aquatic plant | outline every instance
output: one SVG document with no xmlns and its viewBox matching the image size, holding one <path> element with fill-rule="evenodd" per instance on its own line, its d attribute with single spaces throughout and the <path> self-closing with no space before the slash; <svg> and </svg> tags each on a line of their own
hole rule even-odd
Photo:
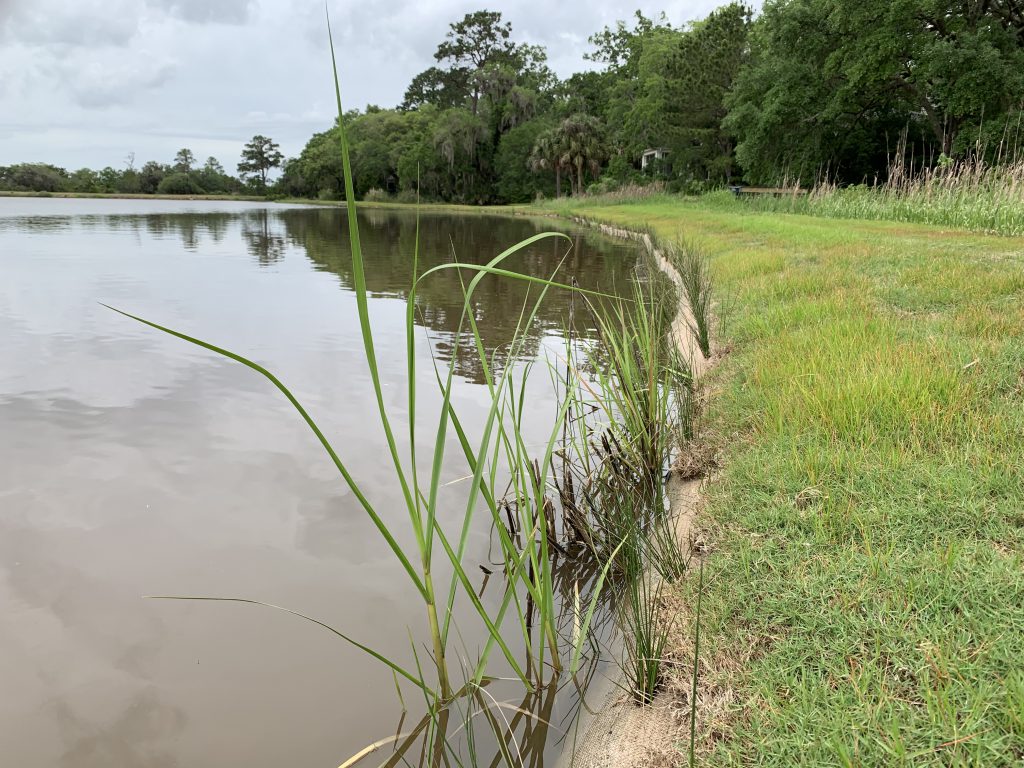
<svg viewBox="0 0 1024 768">
<path fill-rule="evenodd" d="M 508 731 L 487 693 L 489 658 L 497 652 L 530 694 L 545 687 L 546 669 L 556 677 L 562 664 L 553 568 L 557 546 L 556 510 L 549 496 L 549 476 L 574 398 L 564 397 L 543 446 L 528 446 L 522 428 L 529 365 L 524 370 L 507 363 L 518 358 L 526 336 L 549 289 L 564 289 L 587 295 L 577 287 L 519 273 L 506 266 L 511 257 L 541 240 L 566 236 L 556 232 L 542 233 L 511 246 L 484 265 L 451 262 L 418 273 L 418 240 L 412 259 L 406 317 L 407 449 L 401 449 L 396 426 L 386 408 L 375 340 L 368 309 L 368 293 L 356 211 L 348 138 L 332 41 L 331 50 L 334 71 L 354 295 L 363 350 L 393 478 L 400 489 L 408 521 L 408 531 L 398 531 L 363 490 L 360 480 L 352 475 L 341 453 L 290 389 L 267 368 L 235 352 L 122 310 L 114 310 L 146 325 L 244 365 L 267 379 L 288 401 L 315 436 L 349 490 L 381 536 L 422 603 L 430 642 L 426 658 L 412 645 L 412 664 L 383 655 L 363 642 L 311 616 L 246 597 L 158 596 L 163 599 L 207 600 L 248 603 L 285 611 L 326 629 L 378 661 L 420 692 L 427 713 L 411 731 L 370 745 L 345 764 L 351 764 L 389 743 L 403 757 L 416 743 L 422 743 L 422 759 L 432 764 L 457 755 L 451 738 L 463 731 L 471 754 L 474 750 L 472 721 L 480 718 L 495 732 L 501 760 L 514 765 L 514 751 L 505 735 Z M 456 354 L 446 368 L 434 367 L 443 402 L 437 410 L 432 453 L 418 454 L 415 300 L 418 287 L 442 270 L 456 270 L 463 288 L 463 308 L 455 343 L 471 345 L 489 393 L 490 403 L 480 435 L 471 438 L 451 401 Z M 637 397 L 604 406 L 609 415 L 629 417 L 631 425 L 621 430 L 644 478 L 659 474 L 669 429 L 651 421 L 665 415 L 660 373 L 632 362 L 624 336 L 610 357 L 620 363 L 614 376 L 620 396 L 630 386 Z M 473 294 L 483 278 L 524 280 L 536 289 L 523 305 L 513 340 L 500 359 L 488 358 L 472 309 Z M 468 537 L 482 509 L 497 535 L 503 562 L 503 593 L 496 609 L 485 607 L 462 565 Z M 446 444 L 456 436 L 469 479 L 464 486 L 466 499 L 460 522 L 448 530 L 440 524 L 439 494 Z M 486 640 L 472 664 L 454 670 L 449 650 L 456 598 L 484 628 Z M 572 671 L 576 672 L 610 562 L 591 587 L 585 625 L 573 638 Z M 642 324 L 635 330 L 659 348 L 653 329 Z M 521 636 L 525 662 L 515 653 L 512 636 Z M 443 588 L 438 581 L 439 568 L 451 574 Z M 633 381 L 633 375 L 656 375 L 656 381 Z M 611 299 L 601 294 L 589 294 L 592 302 Z M 637 510 L 622 507 L 630 515 L 635 529 Z M 454 671 L 461 671 L 463 683 L 454 682 Z M 457 713 L 463 724 L 451 729 Z"/>
</svg>

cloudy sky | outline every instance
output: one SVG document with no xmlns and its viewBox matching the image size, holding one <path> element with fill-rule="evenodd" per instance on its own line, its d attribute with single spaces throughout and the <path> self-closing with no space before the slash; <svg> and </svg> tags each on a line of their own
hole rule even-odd
<svg viewBox="0 0 1024 768">
<path fill-rule="evenodd" d="M 201 160 L 212 154 L 233 171 L 242 144 L 257 132 L 276 139 L 288 157 L 297 154 L 312 133 L 330 126 L 334 105 L 322 0 L 0 0 L 0 165 L 26 161 L 48 162 L 67 167 L 122 167 L 129 153 L 134 151 L 137 167 L 150 158 L 170 163 L 177 148 L 188 146 Z M 451 22 L 481 7 L 501 11 L 512 24 L 516 39 L 546 45 L 552 68 L 563 77 L 586 66 L 587 36 L 640 8 L 649 16 L 663 10 L 674 24 L 702 17 L 724 0 L 491 0 L 329 0 L 347 108 L 399 103 L 410 78 L 433 63 L 432 54 Z"/>
</svg>

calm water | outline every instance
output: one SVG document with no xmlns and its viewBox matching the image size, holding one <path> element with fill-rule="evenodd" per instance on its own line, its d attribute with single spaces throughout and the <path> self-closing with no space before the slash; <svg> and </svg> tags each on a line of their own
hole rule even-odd
<svg viewBox="0 0 1024 768">
<path fill-rule="evenodd" d="M 390 673 L 325 631 L 287 615 L 245 605 L 143 600 L 144 593 L 238 596 L 276 603 L 317 617 L 411 665 L 409 632 L 422 641 L 423 610 L 393 558 L 304 425 L 266 381 L 247 369 L 102 309 L 100 300 L 238 351 L 275 371 L 318 419 L 369 496 L 402 531 L 408 527 L 372 408 L 340 211 L 231 203 L 0 198 L 0 765 L 23 768 L 141 766 L 335 766 L 360 748 L 395 731 L 401 712 Z M 372 320 L 391 414 L 405 424 L 404 320 L 416 221 L 403 213 L 368 211 L 361 214 Z M 540 229 L 531 221 L 491 216 L 430 216 L 421 221 L 420 270 L 448 260 L 483 261 Z M 430 436 L 429 418 L 439 405 L 431 360 L 450 361 L 462 298 L 453 270 L 425 285 L 417 299 L 421 433 Z M 572 231 L 573 244 L 560 274 L 590 288 L 614 289 L 632 278 L 634 250 Z M 473 308 L 488 349 L 499 349 L 510 341 L 525 294 L 522 286 L 486 278 Z M 458 355 L 455 401 L 470 428 L 481 421 L 488 401 L 472 356 Z M 568 311 L 565 296 L 553 293 L 533 329 L 527 355 L 543 360 Z M 531 383 L 530 428 L 542 441 L 555 407 L 546 371 L 538 367 Z M 546 277 L 566 255 L 567 241 L 551 239 L 508 263 Z M 466 558 L 467 572 L 489 562 L 489 529 L 481 517 Z M 464 656 L 474 658 L 481 637 L 470 623 L 461 627 Z M 458 482 L 444 490 L 458 518 Z M 445 478 L 458 481 L 457 464 Z"/>
</svg>

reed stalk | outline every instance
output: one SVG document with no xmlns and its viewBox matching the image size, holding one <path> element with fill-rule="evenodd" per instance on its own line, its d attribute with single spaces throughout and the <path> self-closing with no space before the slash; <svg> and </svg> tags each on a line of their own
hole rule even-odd
<svg viewBox="0 0 1024 768">
<path fill-rule="evenodd" d="M 246 597 L 160 596 L 164 598 L 243 602 L 281 610 L 321 626 L 385 666 L 420 692 L 427 714 L 413 730 L 372 744 L 346 766 L 386 744 L 396 743 L 395 765 L 422 739 L 421 761 L 441 765 L 454 755 L 449 733 L 454 706 L 466 704 L 465 728 L 471 753 L 475 748 L 470 722 L 479 717 L 498 735 L 499 759 L 511 765 L 519 751 L 499 731 L 511 728 L 482 694 L 492 653 L 499 652 L 530 695 L 545 688 L 545 669 L 558 679 L 566 644 L 560 633 L 554 562 L 567 552 L 559 538 L 557 517 L 603 566 L 594 577 L 585 616 L 577 599 L 575 632 L 569 645 L 570 672 L 576 675 L 606 580 L 623 576 L 634 590 L 644 584 L 642 534 L 652 514 L 663 507 L 662 481 L 680 416 L 679 386 L 690 374 L 677 364 L 668 347 L 663 299 L 647 288 L 637 287 L 631 299 L 618 299 L 557 281 L 557 271 L 546 278 L 522 274 L 508 266 L 513 257 L 541 240 L 566 236 L 552 231 L 517 242 L 485 264 L 446 263 L 419 274 L 418 238 L 413 254 L 405 326 L 407 449 L 402 449 L 386 405 L 369 309 L 367 284 L 355 200 L 350 151 L 333 42 L 328 19 L 354 292 L 363 353 L 394 482 L 401 492 L 413 544 L 402 547 L 399 532 L 389 525 L 312 415 L 271 371 L 238 353 L 121 310 L 114 310 L 150 327 L 244 365 L 269 381 L 286 399 L 309 428 L 398 563 L 412 590 L 421 597 L 430 646 L 426 665 L 412 644 L 414 666 L 392 659 L 318 619 Z M 561 399 L 550 430 L 539 449 L 527 441 L 523 426 L 530 366 L 517 366 L 529 331 L 549 290 L 568 290 L 584 299 L 597 321 L 601 339 L 584 364 L 596 373 L 591 383 L 583 377 L 570 332 Z M 418 454 L 415 305 L 418 288 L 438 272 L 456 269 L 462 286 L 463 307 L 450 364 L 433 368 L 441 397 L 430 455 Z M 533 294 L 524 301 L 512 342 L 500 355 L 487 354 L 474 314 L 473 296 L 482 279 L 513 279 L 528 283 Z M 481 510 L 486 510 L 503 559 L 504 590 L 496 610 L 485 608 L 463 566 L 468 539 Z M 456 357 L 465 334 L 481 368 L 491 402 L 479 434 L 471 438 L 452 401 Z M 462 669 L 464 684 L 455 686 L 449 650 L 453 614 L 460 596 L 486 635 L 475 662 Z M 460 524 L 448 531 L 439 524 L 442 469 L 455 459 L 444 454 L 454 436 L 469 476 Z M 512 636 L 521 636 L 526 658 L 523 664 L 509 643 Z M 438 584 L 438 571 L 451 571 L 447 585 Z"/>
</svg>

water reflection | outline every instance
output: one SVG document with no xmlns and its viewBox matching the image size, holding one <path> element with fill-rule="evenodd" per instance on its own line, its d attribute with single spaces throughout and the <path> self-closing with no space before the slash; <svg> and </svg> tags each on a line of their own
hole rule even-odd
<svg viewBox="0 0 1024 768">
<path fill-rule="evenodd" d="M 138 599 L 122 586 L 113 588 L 102 579 L 79 568 L 75 559 L 96 546 L 98 538 L 88 532 L 42 531 L 4 520 L 0 522 L 0 603 L 6 607 L 0 623 L 3 637 L 19 637 L 28 625 L 34 629 L 32 647 L 7 648 L 0 663 L 0 675 L 8 698 L 0 710 L 0 734 L 7 733 L 5 748 L 11 746 L 12 726 L 18 724 L 20 733 L 34 736 L 42 764 L 90 768 L 123 765 L 163 767 L 177 765 L 176 742 L 187 721 L 182 709 L 164 700 L 149 676 L 160 641 L 167 630 L 156 620 L 125 608 Z M 96 667 L 70 661 L 83 655 L 103 660 Z M 11 509 L 25 508 L 15 499 Z"/>
<path fill-rule="evenodd" d="M 6 760 L 24 768 L 70 765 L 335 765 L 372 739 L 383 737 L 399 711 L 391 676 L 328 634 L 258 610 L 142 601 L 144 593 L 239 595 L 290 606 L 345 628 L 389 656 L 407 658 L 411 633 L 421 643 L 422 607 L 396 571 L 393 557 L 286 401 L 249 370 L 115 316 L 97 303 L 101 300 L 203 336 L 263 362 L 291 386 L 321 423 L 374 503 L 401 526 L 402 497 L 381 458 L 388 451 L 375 420 L 351 293 L 352 275 L 340 210 L 136 201 L 0 199 L 0 613 L 0 738 Z M 410 213 L 361 212 L 370 304 L 389 410 L 398 423 L 407 415 L 403 325 L 417 225 Z M 431 340 L 416 348 L 420 417 L 436 415 L 440 402 L 430 360 L 453 358 L 461 375 L 452 394 L 470 432 L 486 418 L 486 397 L 469 347 L 453 352 L 463 298 L 457 274 L 448 270 L 423 284 L 415 316 Z M 456 257 L 478 263 L 548 226 L 523 219 L 428 215 L 421 220 L 420 271 Z M 511 267 L 546 277 L 565 256 L 564 278 L 607 290 L 630 279 L 634 253 L 571 231 L 572 243 L 547 239 L 509 261 Z M 472 304 L 488 353 L 507 345 L 528 288 L 488 277 Z M 560 727 L 572 714 L 571 681 L 561 680 L 561 689 L 524 702 L 521 686 L 500 696 L 540 718 L 522 716 L 517 727 L 533 762 L 552 749 L 540 721 Z M 538 371 L 528 392 L 527 426 L 545 435 L 555 407 L 544 371 Z M 565 294 L 550 294 L 522 357 L 531 356 L 564 321 L 569 306 Z M 464 501 L 459 472 L 446 467 L 440 505 L 446 526 L 460 519 Z M 467 539 L 466 564 L 488 566 L 489 530 L 484 522 Z M 586 600 L 587 574 L 564 578 L 558 569 L 555 588 L 568 606 L 577 577 Z M 473 626 L 459 626 L 463 656 L 475 658 L 482 640 Z M 497 568 L 481 600 L 492 610 L 501 597 Z"/>
<path fill-rule="evenodd" d="M 418 258 L 420 275 L 441 264 L 457 261 L 474 264 L 485 264 L 507 248 L 539 232 L 552 230 L 549 222 L 481 215 L 466 217 L 433 214 L 420 217 Z M 566 284 L 574 277 L 583 289 L 611 291 L 628 280 L 634 262 L 587 234 L 576 231 L 570 238 L 548 238 L 527 247 L 503 262 L 503 267 L 541 278 L 556 278 Z M 365 209 L 360 211 L 360 235 L 367 264 L 366 285 L 375 295 L 407 298 L 413 277 L 413 255 L 416 251 L 417 219 L 410 213 Z M 444 270 L 429 276 L 419 287 L 416 299 L 418 321 L 431 331 L 438 359 L 449 363 L 454 353 L 457 373 L 475 382 L 482 382 L 481 364 L 471 344 L 456 344 L 463 307 L 463 283 L 476 274 L 468 271 Z M 277 215 L 290 243 L 300 247 L 317 268 L 337 275 L 343 286 L 350 288 L 353 284 L 345 221 L 339 210 L 329 209 L 316 211 L 290 210 Z M 473 315 L 487 351 L 506 350 L 516 334 L 516 320 L 540 293 L 538 285 L 491 276 L 482 280 L 472 299 Z M 560 331 L 567 324 L 570 298 L 565 291 L 549 291 L 528 334 L 520 358 L 535 359 L 544 333 Z"/>
<path fill-rule="evenodd" d="M 260 266 L 266 267 L 278 262 L 284 257 L 286 238 L 269 212 L 264 210 L 247 213 L 242 219 L 241 235 L 249 253 L 256 259 Z"/>
<path fill-rule="evenodd" d="M 109 768 L 113 766 L 138 766 L 142 768 L 172 768 L 181 765 L 174 754 L 173 740 L 175 735 L 181 732 L 185 722 L 185 715 L 179 710 L 168 706 L 160 701 L 158 692 L 150 686 L 133 697 L 108 725 L 99 730 L 90 719 L 77 714 L 65 701 L 53 702 L 53 707 L 64 744 L 59 764 L 68 768 Z"/>
<path fill-rule="evenodd" d="M 345 213 L 337 208 L 263 208 L 235 212 L 215 211 L 202 212 L 96 215 L 0 218 L 0 228 L 40 232 L 73 228 L 96 233 L 130 233 L 153 240 L 176 239 L 186 252 L 229 252 L 234 232 L 248 254 L 263 268 L 279 264 L 290 253 L 306 257 L 316 269 L 336 275 L 342 288 L 350 290 L 354 287 Z M 457 261 L 481 265 L 511 246 L 539 232 L 552 230 L 552 222 L 484 215 L 461 216 L 427 213 L 418 220 L 418 261 L 420 274 L 438 265 Z M 614 292 L 629 281 L 633 265 L 629 247 L 616 248 L 593 233 L 577 230 L 568 237 L 542 240 L 508 258 L 502 266 L 533 276 L 556 279 L 567 284 L 573 278 L 583 289 Z M 413 278 L 413 258 L 417 251 L 417 219 L 413 212 L 384 209 L 360 209 L 359 218 L 368 290 L 375 296 L 407 299 Z M 482 383 L 482 368 L 465 326 L 461 329 L 463 285 L 475 273 L 445 269 L 421 282 L 416 300 L 418 324 L 429 330 L 437 358 L 446 364 L 455 358 L 455 373 L 471 381 Z M 489 277 L 480 283 L 472 299 L 473 315 L 488 354 L 507 349 L 517 333 L 515 320 L 537 297 L 541 288 L 519 281 Z M 519 359 L 535 359 L 544 334 L 560 332 L 568 320 L 569 298 L 565 291 L 550 291 L 526 335 Z"/>
</svg>

